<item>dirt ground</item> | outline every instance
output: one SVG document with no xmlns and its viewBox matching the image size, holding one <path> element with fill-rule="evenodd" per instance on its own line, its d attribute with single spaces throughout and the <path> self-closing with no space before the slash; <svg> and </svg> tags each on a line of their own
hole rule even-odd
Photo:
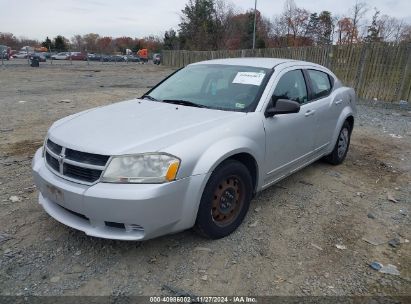
<svg viewBox="0 0 411 304">
<path fill-rule="evenodd" d="M 388 107 L 381 103 L 360 105 L 349 153 L 344 164 L 335 167 L 319 161 L 264 191 L 255 198 L 244 222 L 235 233 L 223 239 L 214 241 L 206 240 L 189 231 L 144 242 L 123 242 L 93 238 L 60 224 L 48 216 L 37 202 L 37 193 L 31 177 L 31 159 L 36 149 L 41 145 L 48 128 L 57 119 L 90 108 L 139 96 L 173 70 L 167 67 L 141 64 L 62 63 L 44 64 L 38 69 L 11 62 L 0 68 L 0 295 L 173 295 L 182 291 L 198 295 L 411 295 L 411 223 L 410 219 L 411 187 L 411 111 L 397 107 Z M 396 266 L 401 275 L 382 274 L 368 266 L 373 261 Z M 381 239 L 381 245 L 372 245 L 362 239 Z M 394 238 L 401 242 L 394 247 L 387 243 Z"/>
</svg>

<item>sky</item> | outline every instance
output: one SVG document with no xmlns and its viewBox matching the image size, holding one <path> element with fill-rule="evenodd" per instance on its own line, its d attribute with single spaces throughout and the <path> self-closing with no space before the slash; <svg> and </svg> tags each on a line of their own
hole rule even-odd
<svg viewBox="0 0 411 304">
<path fill-rule="evenodd" d="M 181 11 L 189 0 L 70 0 L 0 0 L 0 32 L 11 32 L 16 36 L 44 40 L 46 36 L 53 37 L 59 34 L 70 38 L 76 34 L 98 33 L 103 36 L 110 36 L 114 37 L 127 36 L 140 38 L 150 35 L 155 35 L 163 37 L 164 31 L 172 28 L 177 29 L 180 21 Z M 375 6 L 383 13 L 399 18 L 403 18 L 411 24 L 411 0 L 365 0 L 370 10 L 366 17 L 370 20 Z M 323 10 L 329 10 L 335 15 L 341 16 L 348 13 L 356 0 L 295 0 L 296 5 L 312 12 L 319 12 Z M 281 13 L 283 9 L 285 0 L 257 0 L 257 7 L 266 17 L 271 18 Z M 254 0 L 230 0 L 239 11 L 254 8 Z"/>
</svg>

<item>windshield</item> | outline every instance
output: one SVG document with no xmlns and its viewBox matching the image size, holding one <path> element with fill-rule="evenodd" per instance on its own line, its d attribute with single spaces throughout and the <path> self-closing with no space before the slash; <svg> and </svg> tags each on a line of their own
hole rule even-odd
<svg viewBox="0 0 411 304">
<path fill-rule="evenodd" d="M 177 72 L 149 92 L 147 97 L 153 100 L 164 101 L 164 102 L 181 101 L 200 106 L 209 108 L 233 111 L 253 111 L 258 98 L 265 85 L 270 70 L 268 69 L 244 66 L 223 65 L 211 64 L 202 64 L 189 66 Z"/>
</svg>

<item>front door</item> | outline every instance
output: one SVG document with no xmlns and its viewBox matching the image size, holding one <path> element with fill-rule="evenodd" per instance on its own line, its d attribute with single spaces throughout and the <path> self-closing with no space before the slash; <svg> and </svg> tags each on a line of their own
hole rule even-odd
<svg viewBox="0 0 411 304">
<path fill-rule="evenodd" d="M 308 100 L 307 88 L 304 76 L 301 69 L 285 71 L 280 77 L 274 90 L 273 97 L 274 102 L 279 99 L 287 99 L 299 102 L 301 106 L 299 113 L 285 114 L 276 115 L 265 119 L 264 123 L 266 135 L 266 147 L 265 170 L 266 173 L 264 183 L 266 186 L 297 170 L 311 159 L 314 147 L 315 129 L 315 112 Z"/>
</svg>

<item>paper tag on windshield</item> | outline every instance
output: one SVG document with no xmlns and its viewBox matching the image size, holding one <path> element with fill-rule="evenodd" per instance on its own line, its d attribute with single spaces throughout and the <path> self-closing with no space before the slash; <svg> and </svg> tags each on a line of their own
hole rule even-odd
<svg viewBox="0 0 411 304">
<path fill-rule="evenodd" d="M 260 86 L 263 79 L 264 79 L 265 73 L 251 72 L 238 72 L 236 76 L 233 80 L 232 83 L 244 84 Z"/>
</svg>

